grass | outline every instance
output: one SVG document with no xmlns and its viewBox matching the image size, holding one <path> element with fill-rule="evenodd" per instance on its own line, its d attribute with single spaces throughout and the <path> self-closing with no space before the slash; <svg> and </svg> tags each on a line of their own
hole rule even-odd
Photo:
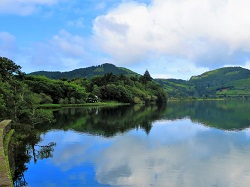
<svg viewBox="0 0 250 187">
<path fill-rule="evenodd" d="M 112 102 L 103 102 L 91 103 L 75 104 L 43 104 L 38 106 L 38 108 L 45 109 L 53 109 L 64 108 L 77 107 L 81 107 L 98 106 L 114 106 L 125 105 L 129 105 L 129 103 L 122 103 L 116 102 L 110 101 Z"/>
<path fill-rule="evenodd" d="M 250 95 L 250 91 L 248 90 L 237 89 L 234 89 L 230 90 L 226 90 L 218 92 L 217 90 L 216 95 L 221 96 L 219 95 L 234 96 L 238 97 L 243 96 L 248 96 Z"/>
<path fill-rule="evenodd" d="M 178 101 L 176 102 L 183 101 L 219 101 L 226 100 L 226 98 L 172 98 L 168 99 L 168 102 L 173 102 Z"/>
<path fill-rule="evenodd" d="M 104 72 L 104 68 L 102 67 L 98 68 L 97 68 L 93 71 L 96 72 Z"/>
<path fill-rule="evenodd" d="M 224 75 L 227 76 L 234 75 L 239 73 L 239 71 L 232 71 L 234 72 L 229 72 Z"/>
<path fill-rule="evenodd" d="M 42 104 L 37 107 L 43 109 L 57 108 L 62 108 L 62 105 L 60 104 Z"/>
<path fill-rule="evenodd" d="M 0 143 L 1 144 L 0 149 L 0 184 L 2 184 L 8 186 L 13 186 L 12 178 L 10 169 L 8 163 L 9 163 L 8 156 L 8 145 L 12 135 L 13 135 L 14 131 L 15 130 L 10 130 L 5 136 L 4 138 L 3 135 L 3 129 L 4 129 L 6 124 L 8 121 L 7 119 L 6 121 L 1 123 L 0 128 L 0 136 L 1 142 L 3 139 L 3 142 Z"/>
<path fill-rule="evenodd" d="M 3 145 L 4 147 L 4 152 L 6 156 L 8 152 L 8 145 L 12 136 L 14 133 L 14 129 L 11 129 L 6 135 L 4 139 Z"/>
<path fill-rule="evenodd" d="M 11 129 L 6 135 L 4 139 L 3 146 L 4 144 L 4 150 L 6 163 L 9 164 L 8 151 L 9 141 L 10 143 L 11 138 L 14 133 L 14 129 Z M 9 179 L 10 179 L 12 184 L 13 184 L 11 171 L 10 168 L 11 167 L 8 167 L 8 171 Z"/>
</svg>

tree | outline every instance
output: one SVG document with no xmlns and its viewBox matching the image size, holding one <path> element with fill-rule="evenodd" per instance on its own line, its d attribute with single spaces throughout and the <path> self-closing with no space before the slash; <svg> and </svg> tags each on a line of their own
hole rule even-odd
<svg viewBox="0 0 250 187">
<path fill-rule="evenodd" d="M 5 81 L 10 79 L 15 75 L 19 75 L 20 77 L 23 73 L 21 71 L 21 66 L 17 65 L 11 60 L 5 57 L 0 57 L 0 78 L 1 78 Z"/>
<path fill-rule="evenodd" d="M 141 78 L 141 82 L 144 84 L 145 84 L 149 81 L 152 81 L 153 79 L 150 74 L 148 70 L 146 70 L 144 74 Z"/>
<path fill-rule="evenodd" d="M 150 74 L 148 70 L 146 70 L 143 76 L 145 77 L 147 81 L 152 81 L 153 79 Z"/>
</svg>

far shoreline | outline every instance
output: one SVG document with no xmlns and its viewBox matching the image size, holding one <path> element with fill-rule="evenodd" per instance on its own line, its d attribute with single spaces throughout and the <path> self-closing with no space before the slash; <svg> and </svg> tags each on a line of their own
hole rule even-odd
<svg viewBox="0 0 250 187">
<path fill-rule="evenodd" d="M 40 109 L 54 109 L 67 108 L 88 107 L 109 107 L 125 105 L 131 105 L 130 103 L 126 103 L 112 102 L 97 102 L 95 103 L 91 103 L 75 104 L 42 104 L 37 107 Z"/>
</svg>

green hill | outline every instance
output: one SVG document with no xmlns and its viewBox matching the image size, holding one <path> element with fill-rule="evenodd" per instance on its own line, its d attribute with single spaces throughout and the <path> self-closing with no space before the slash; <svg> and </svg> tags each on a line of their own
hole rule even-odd
<svg viewBox="0 0 250 187">
<path fill-rule="evenodd" d="M 195 96 L 196 92 L 194 85 L 190 83 L 187 81 L 179 79 L 155 79 L 155 81 L 159 83 L 166 91 L 168 95 L 169 98 L 186 98 L 191 96 L 191 97 Z"/>
<path fill-rule="evenodd" d="M 188 81 L 173 79 L 157 79 L 157 82 L 160 83 L 167 92 L 169 97 L 178 98 L 185 98 L 189 97 L 198 98 L 210 98 L 233 97 L 250 97 L 250 70 L 239 67 L 224 67 L 226 68 L 221 68 L 211 71 L 209 71 L 197 76 L 192 76 Z"/>
<path fill-rule="evenodd" d="M 250 70 L 239 67 L 225 67 L 210 71 L 209 71 L 197 76 L 193 76 L 187 81 L 179 79 L 156 79 L 154 80 L 163 87 L 167 93 L 169 98 L 178 98 L 176 99 L 185 98 L 207 98 L 242 97 L 250 97 Z M 113 73 L 114 75 L 118 75 L 122 74 L 129 77 L 134 76 L 140 76 L 140 75 L 126 68 L 120 67 L 114 66 L 116 65 L 106 63 L 98 66 L 92 66 L 90 67 L 77 69 L 72 71 L 64 72 L 54 71 L 56 72 L 42 71 L 31 73 L 31 75 L 42 75 L 52 79 L 62 79 L 85 78 L 92 78 L 96 76 L 102 76 L 108 73 Z"/>
<path fill-rule="evenodd" d="M 102 76 L 108 73 L 113 73 L 114 75 L 118 75 L 122 74 L 126 76 L 135 76 L 140 75 L 128 69 L 122 67 L 118 67 L 112 64 L 110 64 L 106 63 L 101 65 L 95 66 L 93 66 L 85 68 L 76 69 L 71 71 L 65 72 L 61 72 L 57 71 L 53 72 L 47 71 L 39 71 L 31 73 L 29 74 L 32 75 L 40 75 L 48 77 L 46 78 L 56 79 L 60 79 L 67 78 L 65 79 L 80 78 L 91 78 L 95 76 Z"/>
<path fill-rule="evenodd" d="M 196 86 L 195 87 L 195 88 L 197 92 L 198 96 L 213 97 L 236 97 L 249 96 L 250 94 L 250 80 L 249 82 L 250 74 L 250 70 L 239 67 L 226 67 L 204 73 L 198 76 L 194 76 L 188 81 Z"/>
</svg>

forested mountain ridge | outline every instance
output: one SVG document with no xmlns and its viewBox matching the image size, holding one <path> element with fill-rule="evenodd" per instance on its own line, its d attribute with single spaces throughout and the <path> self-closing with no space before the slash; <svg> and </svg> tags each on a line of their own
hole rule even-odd
<svg viewBox="0 0 250 187">
<path fill-rule="evenodd" d="M 30 75 L 40 75 L 48 77 L 46 78 L 57 79 L 63 79 L 84 78 L 92 78 L 95 76 L 102 76 L 108 73 L 113 73 L 114 75 L 118 75 L 122 74 L 126 76 L 133 76 L 140 75 L 126 68 L 122 67 L 118 67 L 112 64 L 106 63 L 105 64 L 83 68 L 81 68 L 66 72 L 54 71 L 39 71 L 30 73 Z"/>
<path fill-rule="evenodd" d="M 168 93 L 169 97 L 176 98 L 185 98 L 189 97 L 194 98 L 210 98 L 241 97 L 250 97 L 250 70 L 240 67 L 226 67 L 220 68 L 215 70 L 209 71 L 197 76 L 192 76 L 188 81 L 173 79 L 155 79 Z"/>
<path fill-rule="evenodd" d="M 240 67 L 225 67 L 203 73 L 203 74 L 197 76 L 193 76 L 187 81 L 179 79 L 156 79 L 154 80 L 162 86 L 167 93 L 170 98 L 178 98 L 176 99 L 185 98 L 213 98 L 236 97 L 250 97 L 250 70 Z M 122 75 L 130 77 L 132 76 L 136 76 L 140 77 L 140 75 L 126 68 L 122 67 L 118 67 L 112 64 L 106 64 L 108 63 L 97 66 L 82 68 L 66 72 L 61 72 L 57 71 L 53 72 L 45 71 L 40 71 L 31 73 L 30 75 L 42 75 L 52 79 L 64 79 L 85 78 L 90 79 L 96 76 L 102 76 L 108 73 L 111 73 L 115 75 Z"/>
</svg>

